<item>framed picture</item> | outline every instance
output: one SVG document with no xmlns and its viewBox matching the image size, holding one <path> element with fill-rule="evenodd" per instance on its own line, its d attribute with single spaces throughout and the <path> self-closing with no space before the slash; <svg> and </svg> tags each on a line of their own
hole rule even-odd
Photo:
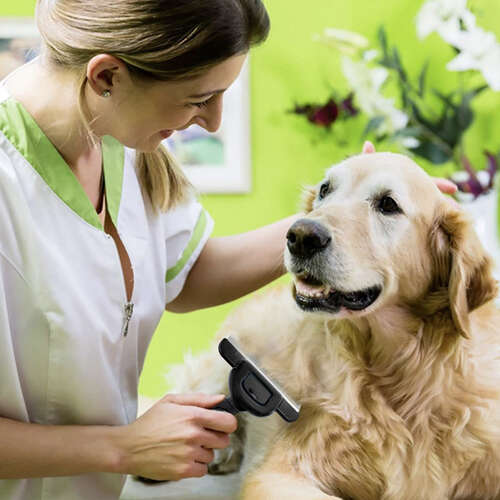
<svg viewBox="0 0 500 500">
<path fill-rule="evenodd" d="M 186 130 L 177 132 L 165 141 L 165 145 L 177 158 L 197 190 L 202 193 L 248 193 L 251 188 L 250 128 L 249 107 L 249 69 L 247 60 L 237 80 L 225 93 L 221 128 L 216 133 L 210 133 L 197 126 L 192 126 Z M 0 21 L 0 80 L 15 69 L 39 54 L 39 36 L 33 18 L 18 18 L 2 17 Z"/>
<path fill-rule="evenodd" d="M 38 55 L 39 51 L 39 35 L 33 19 L 28 18 L 0 17 L 0 81 L 18 67 L 29 61 Z"/>
<path fill-rule="evenodd" d="M 230 88 L 224 93 L 223 115 L 220 129 L 214 133 L 210 133 L 195 125 L 186 130 L 177 132 L 163 142 L 174 155 L 183 167 L 194 186 L 202 193 L 248 193 L 251 187 L 250 128 L 249 105 L 249 69 L 247 60 L 240 75 Z"/>
</svg>

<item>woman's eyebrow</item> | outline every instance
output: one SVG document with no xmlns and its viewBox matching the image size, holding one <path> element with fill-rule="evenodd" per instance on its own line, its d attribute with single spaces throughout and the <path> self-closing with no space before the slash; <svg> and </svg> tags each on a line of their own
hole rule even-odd
<svg viewBox="0 0 500 500">
<path fill-rule="evenodd" d="M 199 94 L 194 94 L 187 97 L 190 98 L 200 98 L 205 97 L 209 95 L 214 95 L 222 93 L 226 91 L 226 89 L 219 89 L 217 90 L 211 91 Z"/>
</svg>

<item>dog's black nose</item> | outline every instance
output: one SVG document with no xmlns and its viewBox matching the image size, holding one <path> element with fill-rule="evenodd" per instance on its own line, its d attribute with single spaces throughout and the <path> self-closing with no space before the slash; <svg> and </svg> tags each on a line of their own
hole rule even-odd
<svg viewBox="0 0 500 500">
<path fill-rule="evenodd" d="M 306 219 L 300 219 L 292 225 L 287 234 L 287 245 L 290 252 L 294 255 L 300 257 L 310 257 L 324 249 L 329 245 L 331 238 L 326 228 L 314 221 Z"/>
</svg>

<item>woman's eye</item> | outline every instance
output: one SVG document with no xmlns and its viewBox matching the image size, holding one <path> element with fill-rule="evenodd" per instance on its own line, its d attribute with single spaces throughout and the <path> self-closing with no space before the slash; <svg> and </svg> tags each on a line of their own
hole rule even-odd
<svg viewBox="0 0 500 500">
<path fill-rule="evenodd" d="M 398 205 L 394 200 L 394 199 L 389 196 L 384 196 L 377 202 L 377 209 L 384 214 L 402 213 L 402 211 Z"/>
<path fill-rule="evenodd" d="M 321 200 L 326 197 L 329 192 L 330 188 L 330 183 L 328 182 L 324 182 L 320 187 L 318 198 Z"/>
<path fill-rule="evenodd" d="M 207 106 L 210 100 L 211 99 L 207 99 L 207 100 L 201 102 L 191 103 L 190 104 L 199 108 L 203 108 L 203 107 Z"/>
</svg>

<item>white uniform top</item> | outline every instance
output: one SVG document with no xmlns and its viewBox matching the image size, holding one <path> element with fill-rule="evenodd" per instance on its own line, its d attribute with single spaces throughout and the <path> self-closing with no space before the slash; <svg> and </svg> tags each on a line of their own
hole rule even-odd
<svg viewBox="0 0 500 500">
<path fill-rule="evenodd" d="M 213 222 L 196 200 L 163 214 L 155 214 L 141 192 L 134 166 L 135 151 L 125 148 L 110 136 L 103 139 L 103 165 L 109 214 L 127 250 L 134 273 L 133 315 L 127 320 L 132 308 L 127 302 L 124 280 L 118 252 L 112 237 L 105 233 L 94 208 L 71 170 L 23 106 L 8 95 L 6 88 L 0 84 L 0 416 L 24 422 L 47 424 L 118 425 L 130 423 L 136 418 L 138 380 L 148 345 L 167 303 L 178 295 L 191 268 L 212 231 Z M 100 473 L 68 477 L 0 481 L 0 499 L 19 500 L 118 500 L 125 478 L 119 474 Z"/>
</svg>

